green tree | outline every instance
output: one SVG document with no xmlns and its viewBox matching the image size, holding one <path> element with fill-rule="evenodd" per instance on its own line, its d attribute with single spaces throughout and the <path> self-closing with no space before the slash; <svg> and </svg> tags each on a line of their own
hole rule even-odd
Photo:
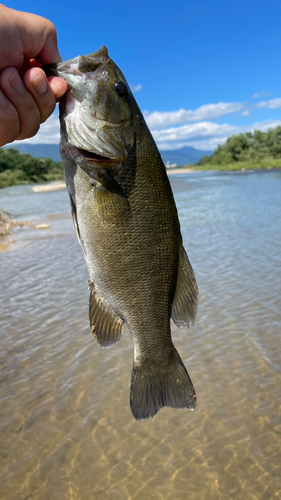
<svg viewBox="0 0 281 500">
<path fill-rule="evenodd" d="M 16 184 L 25 184 L 49 180 L 58 180 L 63 178 L 63 170 L 61 162 L 55 162 L 49 158 L 34 158 L 29 154 L 19 153 L 19 151 L 14 148 L 0 148 L 0 188 Z"/>
</svg>

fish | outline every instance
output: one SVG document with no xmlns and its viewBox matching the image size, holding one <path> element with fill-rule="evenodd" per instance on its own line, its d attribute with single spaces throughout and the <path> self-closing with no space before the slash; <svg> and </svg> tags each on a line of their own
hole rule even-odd
<svg viewBox="0 0 281 500">
<path fill-rule="evenodd" d="M 180 328 L 194 323 L 198 304 L 198 288 L 193 270 L 183 245 L 178 214 L 169 180 L 160 154 L 123 73 L 109 56 L 107 48 L 103 46 L 98 51 L 57 64 L 55 73 L 67 82 L 68 89 L 60 104 L 61 141 L 60 150 L 73 219 L 78 240 L 82 248 L 89 273 L 89 319 L 93 336 L 102 347 L 108 347 L 119 342 L 126 324 L 133 339 L 133 362 L 130 392 L 130 407 L 134 418 L 139 421 L 154 417 L 162 407 L 195 409 L 196 403 L 196 394 L 190 377 L 172 341 L 170 319 Z"/>
</svg>

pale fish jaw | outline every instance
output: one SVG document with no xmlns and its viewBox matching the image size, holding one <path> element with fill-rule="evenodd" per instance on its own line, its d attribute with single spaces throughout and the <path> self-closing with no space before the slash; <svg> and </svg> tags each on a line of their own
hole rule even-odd
<svg viewBox="0 0 281 500">
<path fill-rule="evenodd" d="M 80 149 L 109 158 L 114 160 L 123 161 L 127 158 L 129 151 L 124 146 L 121 140 L 118 140 L 118 127 L 120 124 L 108 123 L 95 117 L 84 105 L 76 100 L 69 93 L 65 105 L 65 116 L 64 120 L 68 136 L 68 142 L 72 145 Z M 101 134 L 106 127 L 114 128 L 115 134 L 110 138 L 110 134 L 106 134 L 107 138 L 106 141 L 102 139 Z"/>
</svg>

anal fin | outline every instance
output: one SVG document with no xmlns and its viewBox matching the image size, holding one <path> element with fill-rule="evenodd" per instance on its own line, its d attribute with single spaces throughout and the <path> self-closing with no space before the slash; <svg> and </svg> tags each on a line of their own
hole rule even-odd
<svg viewBox="0 0 281 500">
<path fill-rule="evenodd" d="M 171 315 L 174 322 L 178 327 L 189 326 L 190 323 L 194 323 L 196 315 L 198 303 L 198 289 L 194 273 L 183 245 L 180 250 L 178 272 L 177 284 L 173 302 Z"/>
<path fill-rule="evenodd" d="M 89 314 L 90 324 L 92 331 L 93 335 L 99 344 L 103 347 L 108 347 L 113 344 L 117 343 L 120 339 L 123 332 L 124 326 L 123 320 L 114 314 L 103 301 L 96 293 L 95 289 L 93 284 L 91 284 L 90 289 L 91 290 L 89 302 Z"/>
</svg>

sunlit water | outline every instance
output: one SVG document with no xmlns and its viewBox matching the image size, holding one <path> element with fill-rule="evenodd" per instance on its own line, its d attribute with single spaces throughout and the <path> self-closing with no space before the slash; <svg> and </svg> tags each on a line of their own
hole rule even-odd
<svg viewBox="0 0 281 500">
<path fill-rule="evenodd" d="M 152 420 L 137 423 L 132 417 L 129 406 L 129 391 L 133 351 L 129 332 L 125 333 L 120 343 L 108 349 L 101 349 L 91 335 L 88 322 L 88 274 L 69 213 L 68 195 L 65 191 L 34 194 L 27 185 L 0 190 L 0 207 L 23 219 L 51 224 L 51 228 L 39 231 L 28 227 L 16 229 L 12 237 L 15 241 L 0 257 L 1 280 L 0 299 L 1 354 L 0 387 L 0 498 L 4 500 L 146 500 L 150 499 L 181 500 L 269 500 L 281 498 L 281 361 L 280 347 L 281 319 L 280 297 L 281 267 L 281 172 L 254 174 L 196 174 L 172 176 L 171 180 L 179 212 L 185 245 L 196 274 L 200 291 L 200 305 L 196 325 L 188 330 L 172 327 L 173 339 L 196 387 L 198 405 L 195 411 L 164 409 Z"/>
</svg>

